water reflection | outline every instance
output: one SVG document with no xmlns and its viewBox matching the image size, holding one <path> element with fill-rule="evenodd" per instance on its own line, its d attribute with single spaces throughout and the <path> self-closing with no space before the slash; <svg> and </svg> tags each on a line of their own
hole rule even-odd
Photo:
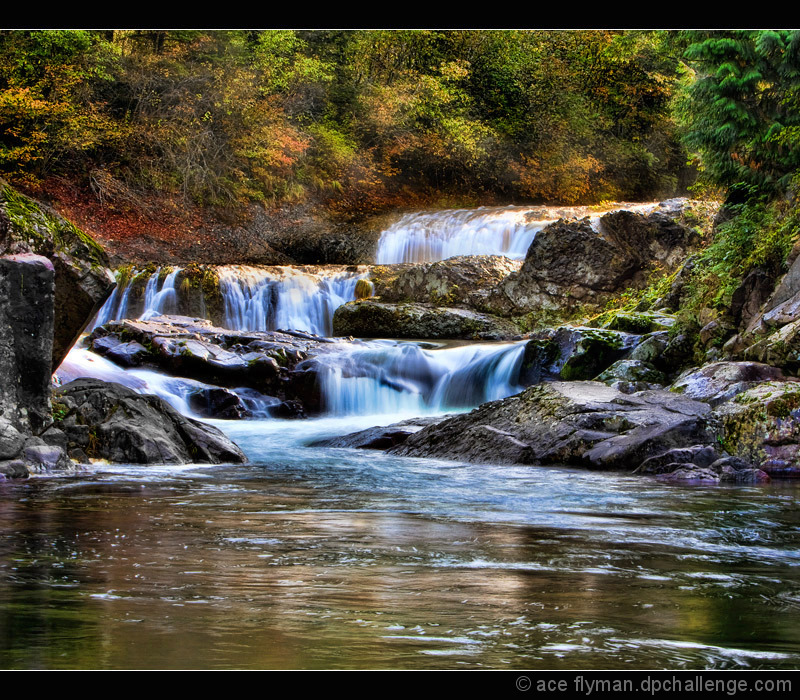
<svg viewBox="0 0 800 700">
<path fill-rule="evenodd" d="M 799 595 L 796 487 L 686 489 L 653 485 L 625 477 L 555 469 L 503 468 L 405 460 L 357 451 L 328 450 L 315 459 L 284 429 L 284 446 L 256 466 L 167 469 L 108 467 L 75 477 L 0 484 L 0 666 L 10 668 L 662 668 L 797 667 L 800 635 L 793 621 Z M 259 437 L 235 436 L 252 450 Z M 334 429 L 323 421 L 316 428 L 321 435 Z"/>
</svg>

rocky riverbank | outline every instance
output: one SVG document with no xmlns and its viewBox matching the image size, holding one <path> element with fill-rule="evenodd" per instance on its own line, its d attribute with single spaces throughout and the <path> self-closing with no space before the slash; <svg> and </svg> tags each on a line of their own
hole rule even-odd
<svg viewBox="0 0 800 700">
<path fill-rule="evenodd" d="M 86 349 L 123 369 L 154 370 L 174 379 L 175 395 L 192 415 L 215 419 L 304 418 L 353 407 L 350 399 L 367 390 L 395 400 L 410 396 L 437 410 L 478 406 L 468 413 L 422 417 L 324 442 L 328 446 L 388 449 L 397 454 L 499 464 L 579 464 L 591 469 L 620 470 L 673 481 L 752 483 L 800 474 L 800 382 L 796 379 L 800 265 L 796 259 L 779 278 L 745 281 L 729 316 L 713 316 L 694 334 L 676 317 L 695 253 L 708 238 L 711 209 L 681 199 L 635 211 L 615 211 L 577 219 L 559 219 L 537 232 L 522 261 L 498 255 L 467 255 L 434 262 L 339 267 L 222 268 L 196 263 L 181 269 L 126 269 L 117 274 L 116 312 L 135 317 L 102 322 L 86 339 Z M 127 387 L 80 378 L 82 369 L 59 372 L 65 383 L 51 399 L 49 384 L 53 365 L 113 288 L 105 256 L 88 237 L 54 213 L 4 187 L 0 220 L 5 255 L 0 262 L 5 295 L 1 318 L 10 342 L 3 347 L 3 435 L 0 474 L 19 476 L 93 459 L 149 463 L 245 461 L 244 455 L 220 431 L 182 415 L 161 399 L 142 395 L 135 381 Z M 313 324 L 333 329 L 334 338 L 298 330 L 238 330 L 227 326 L 243 322 L 247 304 L 262 304 L 263 323 L 312 323 L 278 313 L 282 303 L 307 304 L 323 293 L 326 304 Z M 604 305 L 616 295 L 644 288 L 655 273 L 670 280 L 661 297 L 644 300 L 633 310 L 604 311 Z M 513 341 L 515 345 L 432 352 L 419 343 L 364 343 L 351 336 L 436 341 Z M 170 316 L 145 308 L 157 290 L 169 295 Z M 79 313 L 65 305 L 71 298 L 82 300 Z M 704 343 L 709 363 L 695 364 Z M 327 262 L 327 255 L 310 256 L 313 262 Z"/>
</svg>

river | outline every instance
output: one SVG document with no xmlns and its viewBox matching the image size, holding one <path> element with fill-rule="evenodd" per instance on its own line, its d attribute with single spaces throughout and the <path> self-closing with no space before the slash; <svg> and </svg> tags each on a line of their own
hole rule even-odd
<svg viewBox="0 0 800 700">
<path fill-rule="evenodd" d="M 308 447 L 308 442 L 420 413 L 454 408 L 445 402 L 409 403 L 404 391 L 421 392 L 419 385 L 403 380 L 398 403 L 374 400 L 372 389 L 364 389 L 367 405 L 349 400 L 320 419 L 302 421 L 271 419 L 214 422 L 244 449 L 252 463 L 241 466 L 148 467 L 96 464 L 69 475 L 0 482 L 0 667 L 11 668 L 576 669 L 796 668 L 800 659 L 800 632 L 794 618 L 800 608 L 800 483 L 779 481 L 759 486 L 680 486 L 619 474 L 593 473 L 571 468 L 497 467 L 401 458 L 374 451 Z M 515 392 L 513 362 L 493 362 L 487 372 L 506 366 L 491 383 L 504 395 Z M 473 375 L 441 361 L 443 376 L 454 371 L 461 383 Z M 441 376 L 428 385 L 427 398 L 441 395 Z M 423 345 L 414 354 L 437 352 Z"/>
</svg>

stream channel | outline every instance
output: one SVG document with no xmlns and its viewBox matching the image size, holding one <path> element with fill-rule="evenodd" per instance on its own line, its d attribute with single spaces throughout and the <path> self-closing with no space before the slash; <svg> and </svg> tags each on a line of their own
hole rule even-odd
<svg viewBox="0 0 800 700">
<path fill-rule="evenodd" d="M 522 344 L 447 344 L 386 341 L 365 341 L 345 361 L 372 364 L 374 371 L 352 379 L 331 362 L 326 415 L 305 421 L 264 417 L 238 421 L 211 421 L 237 442 L 251 460 L 247 465 L 134 466 L 96 463 L 72 475 L 0 482 L 0 668 L 522 669 L 656 669 L 797 668 L 800 662 L 800 509 L 800 484 L 780 481 L 758 486 L 682 486 L 616 473 L 594 473 L 574 468 L 502 467 L 402 458 L 375 451 L 308 447 L 311 441 L 422 414 L 463 410 L 516 392 Z M 358 273 L 300 274 L 288 269 L 230 268 L 225 295 L 228 327 L 255 329 L 288 328 L 329 335 L 333 308 L 352 297 Z M 376 260 L 382 263 L 439 259 L 458 254 L 502 254 L 521 259 L 543 221 L 532 223 L 515 208 L 408 215 L 383 235 Z M 64 381 L 79 375 L 99 376 L 160 395 L 187 414 L 184 383 L 147 370 L 123 370 L 77 347 L 59 371 Z M 169 276 L 160 287 L 155 275 L 143 315 L 170 312 Z M 125 316 L 124 289 L 116 290 L 97 322 Z"/>
</svg>

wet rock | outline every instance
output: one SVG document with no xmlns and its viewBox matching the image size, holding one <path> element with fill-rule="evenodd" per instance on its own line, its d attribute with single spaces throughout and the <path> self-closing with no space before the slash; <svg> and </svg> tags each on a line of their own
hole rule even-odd
<svg viewBox="0 0 800 700">
<path fill-rule="evenodd" d="M 437 424 L 449 416 L 430 416 L 410 419 L 386 426 L 378 426 L 359 431 L 342 436 L 317 440 L 309 443 L 309 447 L 327 447 L 386 450 L 405 442 L 409 436 L 428 426 Z"/>
<path fill-rule="evenodd" d="M 681 465 L 690 464 L 700 468 L 710 468 L 718 474 L 720 470 L 714 467 L 715 462 L 723 462 L 719 458 L 719 453 L 712 447 L 708 445 L 695 445 L 688 447 L 670 449 L 661 454 L 651 457 L 640 464 L 634 473 L 655 475 L 672 472 Z"/>
<path fill-rule="evenodd" d="M 692 483 L 715 484 L 720 482 L 720 476 L 709 468 L 704 468 L 691 464 L 686 465 L 682 465 L 670 473 L 660 474 L 656 477 L 660 480 L 673 483 Z"/>
<path fill-rule="evenodd" d="M 665 391 L 649 391 L 629 396 L 598 382 L 577 381 L 539 384 L 509 398 L 484 404 L 470 413 L 454 417 L 413 434 L 401 445 L 389 451 L 395 454 L 497 464 L 547 464 L 558 463 L 581 464 L 591 469 L 633 470 L 648 458 L 673 448 L 712 443 L 713 436 L 707 424 L 711 409 L 705 404 L 688 400 Z"/>
<path fill-rule="evenodd" d="M 344 339 L 336 341 L 296 331 L 257 332 L 230 330 L 213 326 L 208 320 L 177 316 L 159 316 L 147 321 L 127 320 L 110 322 L 94 330 L 89 340 L 93 348 L 105 349 L 106 357 L 126 367 L 127 358 L 123 348 L 132 348 L 136 362 L 181 377 L 229 389 L 248 388 L 275 398 L 277 404 L 288 402 L 284 408 L 296 416 L 299 402 L 301 414 L 318 412 L 320 400 L 316 375 L 305 377 L 308 367 L 298 368 L 309 357 L 334 351 L 351 342 Z"/>
<path fill-rule="evenodd" d="M 203 417 L 221 419 L 242 419 L 251 415 L 237 394 L 221 387 L 210 387 L 194 392 L 188 396 L 188 404 L 194 413 Z"/>
<path fill-rule="evenodd" d="M 339 307 L 334 314 L 333 321 L 334 334 L 338 336 L 351 336 L 365 338 L 455 339 L 498 340 L 516 338 L 519 334 L 518 328 L 505 319 L 460 308 L 446 308 L 414 303 L 400 304 L 388 304 L 371 300 L 352 301 Z"/>
<path fill-rule="evenodd" d="M 67 412 L 59 423 L 59 427 L 67 436 L 70 453 L 122 463 L 151 464 L 220 463 L 242 463 L 247 459 L 238 447 L 216 428 L 182 416 L 159 397 L 138 394 L 121 385 L 93 379 L 78 379 L 64 386 L 56 393 L 58 400 L 67 408 Z"/>
<path fill-rule="evenodd" d="M 104 337 L 96 337 L 91 342 L 91 349 L 98 354 L 106 357 L 122 367 L 135 367 L 139 366 L 149 358 L 150 352 L 141 344 L 135 341 L 123 342 L 112 336 L 106 336 Z"/>
</svg>

